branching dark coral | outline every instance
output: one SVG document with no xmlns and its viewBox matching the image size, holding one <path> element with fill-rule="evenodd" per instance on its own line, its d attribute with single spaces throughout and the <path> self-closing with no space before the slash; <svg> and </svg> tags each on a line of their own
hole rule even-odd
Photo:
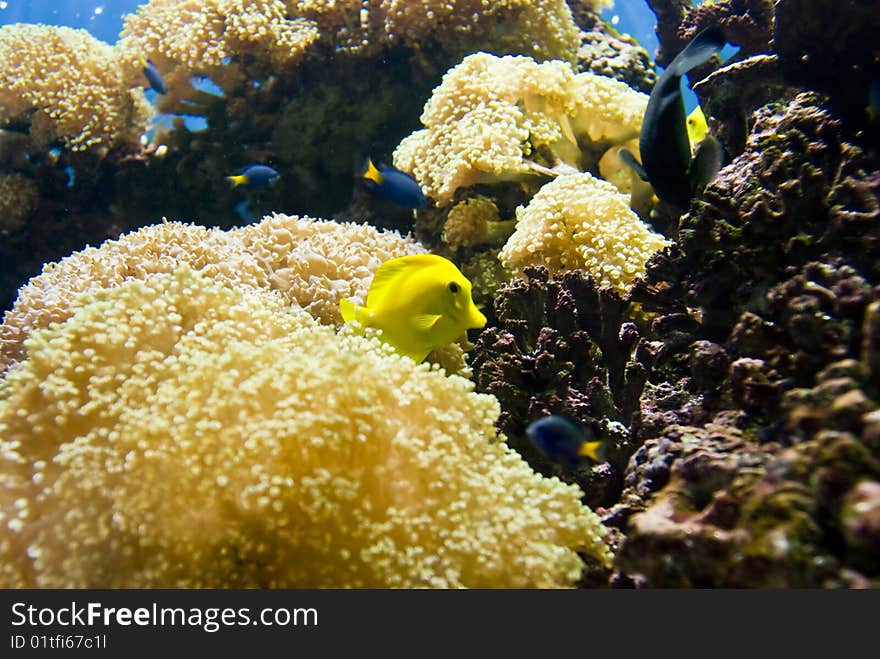
<svg viewBox="0 0 880 659">
<path fill-rule="evenodd" d="M 478 390 L 494 394 L 501 402 L 502 412 L 498 424 L 513 446 L 525 456 L 535 468 L 577 482 L 587 493 L 586 500 L 594 505 L 612 502 L 620 487 L 620 474 L 632 450 L 626 426 L 638 409 L 638 399 L 647 376 L 652 354 L 651 346 L 641 340 L 637 325 L 627 319 L 628 301 L 609 288 L 597 288 L 592 280 L 577 270 L 551 278 L 544 268 L 526 268 L 524 279 L 516 279 L 499 290 L 494 304 L 499 326 L 485 329 L 477 340 L 472 364 Z M 531 421 L 551 413 L 565 414 L 578 419 L 608 440 L 611 446 L 611 464 L 594 468 L 582 467 L 572 474 L 544 459 L 524 436 L 525 427 Z"/>
</svg>

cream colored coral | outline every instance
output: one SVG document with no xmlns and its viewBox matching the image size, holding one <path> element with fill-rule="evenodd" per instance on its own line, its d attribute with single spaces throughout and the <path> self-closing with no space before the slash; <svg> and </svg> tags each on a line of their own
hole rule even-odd
<svg viewBox="0 0 880 659">
<path fill-rule="evenodd" d="M 274 214 L 257 223 L 232 231 L 242 244 L 244 252 L 254 257 L 266 273 L 270 288 L 281 293 L 288 302 L 299 304 L 322 323 L 342 325 L 339 304 L 341 299 L 351 299 L 364 305 L 373 274 L 384 261 L 400 256 L 425 252 L 425 248 L 410 237 L 403 237 L 395 231 L 379 230 L 366 223 L 344 223 L 278 214 Z"/>
<path fill-rule="evenodd" d="M 446 49 L 467 52 L 479 47 L 506 52 L 524 52 L 541 59 L 574 59 L 580 43 L 579 33 L 567 3 L 563 0 L 437 0 L 299 0 L 288 0 L 292 15 L 305 17 L 316 22 L 332 41 L 356 52 L 369 54 L 389 45 L 401 45 L 417 48 L 429 40 L 442 44 Z"/>
<path fill-rule="evenodd" d="M 462 263 L 461 272 L 472 282 L 472 296 L 474 301 L 481 310 L 491 309 L 498 288 L 509 281 L 514 275 L 504 267 L 497 257 L 497 251 L 479 252 Z"/>
<path fill-rule="evenodd" d="M 17 232 L 21 228 L 36 209 L 39 202 L 39 189 L 34 180 L 17 173 L 0 174 L 0 234 Z"/>
<path fill-rule="evenodd" d="M 167 222 L 147 227 L 73 254 L 57 263 L 46 264 L 41 273 L 23 286 L 12 309 L 6 312 L 0 331 L 0 373 L 24 357 L 23 342 L 31 332 L 70 317 L 70 301 L 77 295 L 90 290 L 117 286 L 130 279 L 143 279 L 154 273 L 171 272 L 183 262 L 224 284 L 277 291 L 288 304 L 300 304 L 323 323 L 342 325 L 338 301 L 344 297 L 364 301 L 374 272 L 383 261 L 397 256 L 425 252 L 411 237 L 403 238 L 397 232 L 381 231 L 365 224 L 343 223 L 276 214 L 247 227 L 225 231 L 176 222 Z"/>
<path fill-rule="evenodd" d="M 121 56 L 132 64 L 132 70 L 138 70 L 135 64 L 140 57 L 149 57 L 164 71 L 173 72 L 179 67 L 188 73 L 207 74 L 222 68 L 226 59 L 252 55 L 258 62 L 274 67 L 289 66 L 298 63 L 319 36 L 317 26 L 307 19 L 289 17 L 284 0 L 202 0 L 198 2 L 187 0 L 151 0 L 126 17 L 123 31 L 117 48 Z"/>
<path fill-rule="evenodd" d="M 450 209 L 444 224 L 441 238 L 445 243 L 454 248 L 475 246 L 483 244 L 499 244 L 508 238 L 514 229 L 514 221 L 501 221 L 497 206 L 489 197 L 477 196 L 463 200 Z"/>
<path fill-rule="evenodd" d="M 424 128 L 404 139 L 394 152 L 394 165 L 416 176 L 425 193 L 443 205 L 450 202 L 457 190 L 477 184 L 521 179 L 534 173 L 529 161 L 547 151 L 550 157 L 575 169 L 590 168 L 609 147 L 638 136 L 648 97 L 621 82 L 590 73 L 577 74 L 567 63 L 559 61 L 539 63 L 528 57 L 498 57 L 483 52 L 470 55 L 447 73 L 425 106 L 421 119 Z"/>
<path fill-rule="evenodd" d="M 30 121 L 30 137 L 36 146 L 43 147 L 61 139 L 73 150 L 107 150 L 119 146 L 136 145 L 147 127 L 153 112 L 140 89 L 132 89 L 114 48 L 90 35 L 87 31 L 46 25 L 15 24 L 0 27 L 0 125 L 25 117 Z"/>
<path fill-rule="evenodd" d="M 158 275 L 80 297 L 69 320 L 30 337 L 27 362 L 6 377 L 0 409 L 0 587 L 561 587 L 574 585 L 583 565 L 576 550 L 607 564 L 610 558 L 598 517 L 580 503 L 580 489 L 538 475 L 496 435 L 497 400 L 474 392 L 471 382 L 398 357 L 369 339 L 340 335 L 269 294 L 222 287 L 185 266 L 171 274 Z"/>
<path fill-rule="evenodd" d="M 624 293 L 635 278 L 644 274 L 646 261 L 657 251 L 670 243 L 652 230 L 629 209 L 629 198 L 608 182 L 584 173 L 561 176 L 541 188 L 528 205 L 517 209 L 517 229 L 502 249 L 499 257 L 506 267 L 519 270 L 529 265 L 544 265 L 552 272 L 583 268 L 601 286 L 610 286 Z"/>
</svg>

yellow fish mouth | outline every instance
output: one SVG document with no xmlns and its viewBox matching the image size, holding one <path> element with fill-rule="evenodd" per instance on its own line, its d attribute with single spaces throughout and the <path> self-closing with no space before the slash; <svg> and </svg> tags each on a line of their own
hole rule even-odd
<svg viewBox="0 0 880 659">
<path fill-rule="evenodd" d="M 487 319 L 485 315 L 475 307 L 472 307 L 470 315 L 468 329 L 482 329 L 487 323 Z"/>
</svg>

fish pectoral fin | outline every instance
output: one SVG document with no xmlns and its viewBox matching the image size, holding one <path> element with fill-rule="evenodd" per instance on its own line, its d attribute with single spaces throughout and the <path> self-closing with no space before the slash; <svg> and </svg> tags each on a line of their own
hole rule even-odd
<svg viewBox="0 0 880 659">
<path fill-rule="evenodd" d="M 650 182 L 646 171 L 642 165 L 636 160 L 634 155 L 627 149 L 623 147 L 619 153 L 622 162 L 634 170 L 641 180 L 645 182 Z"/>
<path fill-rule="evenodd" d="M 724 154 L 723 147 L 715 137 L 707 135 L 697 146 L 689 168 L 689 178 L 693 191 L 700 190 L 713 180 L 722 166 Z"/>
<path fill-rule="evenodd" d="M 410 321 L 412 327 L 418 331 L 426 331 L 432 329 L 441 318 L 441 315 L 429 314 L 419 314 L 413 316 Z"/>
</svg>

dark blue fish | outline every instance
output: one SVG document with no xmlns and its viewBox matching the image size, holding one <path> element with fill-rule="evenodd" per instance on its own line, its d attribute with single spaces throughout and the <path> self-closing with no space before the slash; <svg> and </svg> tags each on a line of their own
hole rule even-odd
<svg viewBox="0 0 880 659">
<path fill-rule="evenodd" d="M 692 157 L 687 128 L 685 107 L 680 86 L 681 77 L 697 66 L 704 63 L 725 45 L 726 39 L 722 30 L 715 25 L 703 30 L 676 56 L 657 81 L 650 96 L 643 120 L 639 143 L 642 161 L 641 166 L 627 150 L 621 153 L 622 159 L 633 167 L 642 179 L 650 182 L 658 198 L 679 209 L 686 209 L 695 192 L 711 180 L 720 168 L 723 156 L 721 145 L 715 138 L 708 136 L 700 143 Z"/>
<path fill-rule="evenodd" d="M 532 422 L 526 429 L 526 434 L 543 454 L 552 460 L 572 467 L 576 466 L 585 458 L 597 463 L 605 461 L 603 441 L 595 441 L 590 430 L 568 417 L 557 415 L 550 415 Z"/>
<path fill-rule="evenodd" d="M 393 167 L 383 166 L 376 168 L 372 161 L 368 159 L 365 171 L 362 176 L 370 190 L 379 197 L 405 208 L 416 209 L 424 207 L 427 203 L 427 199 L 421 190 L 418 183 L 412 176 Z"/>
<path fill-rule="evenodd" d="M 227 180 L 231 182 L 233 187 L 242 186 L 249 190 L 259 189 L 269 187 L 275 184 L 280 177 L 279 173 L 271 167 L 259 164 L 252 164 L 245 167 L 240 174 L 226 177 Z"/>
<path fill-rule="evenodd" d="M 167 87 L 161 74 L 152 62 L 148 59 L 141 59 L 139 64 L 143 67 L 143 72 L 153 90 L 160 94 L 167 94 Z"/>
</svg>

